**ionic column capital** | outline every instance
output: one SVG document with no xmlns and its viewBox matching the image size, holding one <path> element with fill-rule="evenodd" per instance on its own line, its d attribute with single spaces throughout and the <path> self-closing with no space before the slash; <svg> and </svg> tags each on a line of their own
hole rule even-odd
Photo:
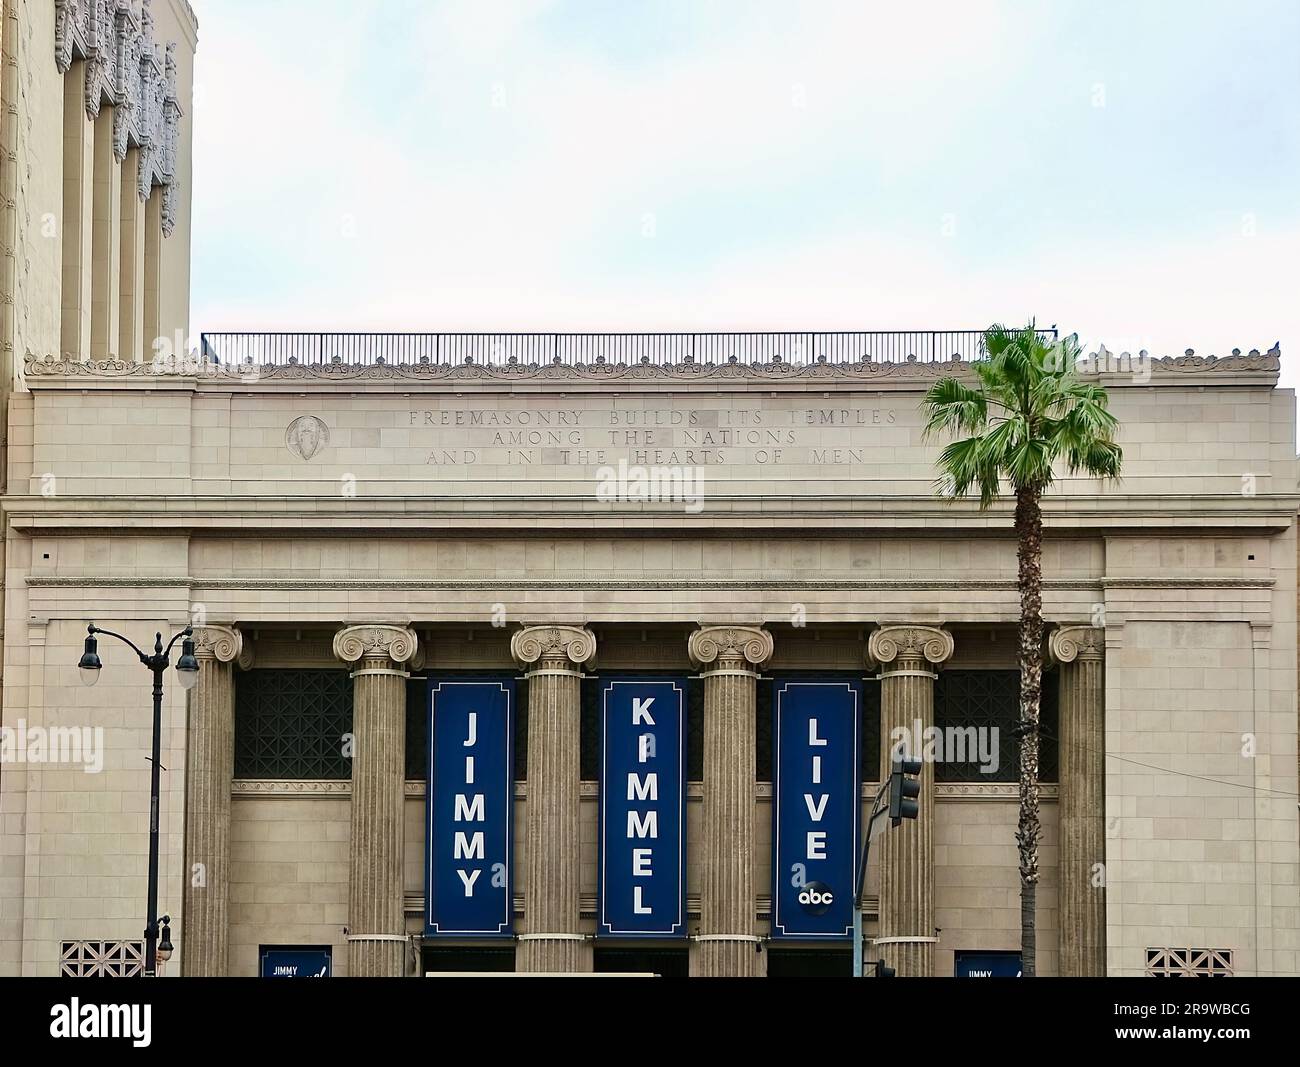
<svg viewBox="0 0 1300 1067">
<path fill-rule="evenodd" d="M 399 665 L 415 659 L 418 651 L 418 637 L 412 629 L 391 624 L 376 623 L 349 626 L 337 631 L 333 641 L 333 654 L 348 665 L 363 660 L 387 660 Z"/>
<path fill-rule="evenodd" d="M 745 670 L 762 667 L 772 656 L 775 644 L 770 633 L 758 626 L 738 625 L 705 626 L 693 631 L 688 640 L 688 655 L 695 666 L 715 665 L 717 670 Z"/>
<path fill-rule="evenodd" d="M 1105 651 L 1105 629 L 1083 625 L 1061 626 L 1050 633 L 1048 645 L 1049 656 L 1055 663 L 1069 663 L 1077 660 L 1103 660 Z"/>
<path fill-rule="evenodd" d="M 887 673 L 924 669 L 927 664 L 939 666 L 950 658 L 954 650 L 954 640 L 950 632 L 935 626 L 912 624 L 885 624 L 871 633 L 867 647 L 867 661 L 869 666 L 876 667 Z"/>
<path fill-rule="evenodd" d="M 236 662 L 240 669 L 247 670 L 253 665 L 253 649 L 245 644 L 242 632 L 236 628 L 219 625 L 193 626 L 194 653 L 197 659 L 204 660 L 214 660 L 221 663 Z"/>
<path fill-rule="evenodd" d="M 596 637 L 588 628 L 560 624 L 527 626 L 512 635 L 510 646 L 511 654 L 521 665 L 539 670 L 562 670 L 569 671 L 593 661 L 596 651 Z"/>
</svg>

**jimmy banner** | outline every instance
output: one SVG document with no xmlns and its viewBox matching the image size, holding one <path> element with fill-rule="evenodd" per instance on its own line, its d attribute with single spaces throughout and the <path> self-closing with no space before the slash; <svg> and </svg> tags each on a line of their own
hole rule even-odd
<svg viewBox="0 0 1300 1067">
<path fill-rule="evenodd" d="M 516 691 L 513 677 L 430 679 L 429 773 L 426 824 L 426 937 L 511 937 L 513 933 L 513 745 Z"/>
</svg>

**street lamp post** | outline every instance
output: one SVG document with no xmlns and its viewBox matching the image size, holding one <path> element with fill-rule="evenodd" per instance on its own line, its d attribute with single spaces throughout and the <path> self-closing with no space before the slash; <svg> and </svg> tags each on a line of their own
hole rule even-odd
<svg viewBox="0 0 1300 1067">
<path fill-rule="evenodd" d="M 173 636 L 164 648 L 161 632 L 157 633 L 153 654 L 146 654 L 123 635 L 97 627 L 92 622 L 88 627 L 84 651 L 79 664 L 82 682 L 91 687 L 97 682 L 102 665 L 97 652 L 96 634 L 105 634 L 126 643 L 137 655 L 140 661 L 153 675 L 153 717 L 147 923 L 144 933 L 145 941 L 144 975 L 156 978 L 159 953 L 159 919 L 157 913 L 158 879 L 161 734 L 164 673 L 170 664 L 169 654 L 176 642 L 183 639 L 181 655 L 176 663 L 177 679 L 182 688 L 189 690 L 197 680 L 199 665 L 194 653 L 193 631 L 190 626 Z M 163 959 L 170 957 L 169 917 L 163 917 Z"/>
</svg>

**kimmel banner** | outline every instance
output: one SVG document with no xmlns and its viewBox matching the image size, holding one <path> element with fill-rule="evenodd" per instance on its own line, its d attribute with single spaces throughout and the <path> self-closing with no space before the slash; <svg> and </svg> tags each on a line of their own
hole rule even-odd
<svg viewBox="0 0 1300 1067">
<path fill-rule="evenodd" d="M 685 739 L 686 735 L 685 678 L 606 678 L 599 679 L 601 739 L 599 838 L 599 895 L 597 936 L 624 938 L 685 938 Z"/>
<path fill-rule="evenodd" d="M 861 683 L 854 680 L 776 680 L 773 692 L 773 896 L 771 936 L 775 939 L 833 940 L 852 938 L 855 879 L 859 848 Z"/>
<path fill-rule="evenodd" d="M 426 937 L 511 937 L 513 933 L 513 744 L 516 690 L 514 678 L 430 679 L 429 775 L 426 822 Z"/>
</svg>

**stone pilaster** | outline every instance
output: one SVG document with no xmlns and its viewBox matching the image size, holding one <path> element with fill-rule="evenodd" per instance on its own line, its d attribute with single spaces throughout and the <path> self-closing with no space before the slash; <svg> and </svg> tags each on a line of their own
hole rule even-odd
<svg viewBox="0 0 1300 1067">
<path fill-rule="evenodd" d="M 228 976 L 231 791 L 233 775 L 234 727 L 234 665 L 246 670 L 253 662 L 239 630 L 221 626 L 194 627 L 195 654 L 201 668 L 188 697 L 185 830 L 185 858 L 183 908 L 178 930 L 184 976 L 222 977 Z"/>
<path fill-rule="evenodd" d="M 691 974 L 703 976 L 764 976 L 767 960 L 756 932 L 757 899 L 754 876 L 755 758 L 755 696 L 757 672 L 773 655 L 773 639 L 767 631 L 751 626 L 705 626 L 690 634 L 688 652 L 704 679 L 704 792 L 701 816 L 701 917 L 695 948 L 691 955 Z"/>
<path fill-rule="evenodd" d="M 1104 700 L 1104 670 L 1105 630 L 1082 625 L 1057 628 L 1049 638 L 1049 654 L 1060 666 L 1059 692 L 1060 946 L 1060 975 L 1065 976 L 1104 976 L 1106 972 L 1106 924 L 1104 870 L 1105 857 Z"/>
<path fill-rule="evenodd" d="M 416 657 L 418 642 L 412 629 L 386 624 L 350 626 L 336 633 L 332 647 L 336 658 L 353 665 L 353 723 L 349 909 L 349 975 L 365 977 L 399 977 L 405 974 L 407 943 L 403 910 L 403 809 L 405 762 L 405 712 L 407 672 L 401 666 Z"/>
<path fill-rule="evenodd" d="M 933 976 L 935 963 L 934 822 L 934 762 L 926 761 L 922 767 L 919 816 L 884 831 L 872 849 L 880 858 L 880 895 L 877 955 L 901 977 Z M 881 690 L 881 779 L 890 774 L 893 752 L 900 738 L 905 738 L 910 755 L 922 755 L 925 731 L 934 725 L 934 684 L 937 668 L 953 654 L 953 638 L 946 630 L 924 625 L 886 625 L 870 634 L 867 659 L 878 667 Z"/>
<path fill-rule="evenodd" d="M 589 972 L 593 966 L 591 947 L 581 930 L 580 901 L 580 738 L 582 665 L 592 662 L 597 646 L 591 630 L 567 625 L 529 626 L 512 635 L 511 653 L 528 671 L 528 741 L 524 907 L 524 932 L 520 934 L 515 969 L 532 972 Z"/>
</svg>

